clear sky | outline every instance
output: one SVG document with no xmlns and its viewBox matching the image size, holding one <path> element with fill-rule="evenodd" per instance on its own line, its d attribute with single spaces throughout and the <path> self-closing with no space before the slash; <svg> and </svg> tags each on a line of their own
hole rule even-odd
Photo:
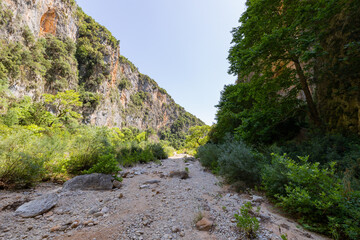
<svg viewBox="0 0 360 240">
<path fill-rule="evenodd" d="M 106 27 L 120 42 L 120 52 L 137 66 L 141 73 L 148 75 L 170 94 L 177 103 L 209 125 L 215 122 L 216 105 L 220 98 L 220 92 L 226 84 L 234 83 L 236 78 L 227 74 L 229 65 L 227 59 L 228 52 L 232 36 L 230 32 L 232 28 L 238 26 L 238 20 L 245 9 L 245 0 L 101 0 L 76 0 L 85 13 L 91 16 L 98 22 Z"/>
</svg>

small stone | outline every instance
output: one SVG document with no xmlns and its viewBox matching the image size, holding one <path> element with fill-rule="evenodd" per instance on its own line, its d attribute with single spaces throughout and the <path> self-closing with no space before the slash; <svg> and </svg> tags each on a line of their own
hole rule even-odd
<svg viewBox="0 0 360 240">
<path fill-rule="evenodd" d="M 179 232 L 180 231 L 179 227 L 173 226 L 171 229 L 172 232 L 175 233 Z"/>
<path fill-rule="evenodd" d="M 119 190 L 122 186 L 123 185 L 120 181 L 114 180 L 113 183 L 113 188 L 118 188 Z"/>
<path fill-rule="evenodd" d="M 156 184 L 162 182 L 159 180 L 155 179 L 153 180 L 149 180 L 143 183 L 146 184 Z"/>
<path fill-rule="evenodd" d="M 98 217 L 102 216 L 105 214 L 102 212 L 98 212 L 93 214 L 95 215 L 93 216 Z"/>
<path fill-rule="evenodd" d="M 124 197 L 123 193 L 120 193 L 118 197 L 120 199 Z"/>
<path fill-rule="evenodd" d="M 84 224 L 86 226 L 92 224 L 93 224 L 93 220 L 87 220 L 89 221 L 85 221 Z"/>
<path fill-rule="evenodd" d="M 184 237 L 185 236 L 185 232 L 181 231 L 179 234 L 180 237 Z"/>
<path fill-rule="evenodd" d="M 101 211 L 101 212 L 105 214 L 109 212 L 110 209 L 107 207 L 103 207 Z"/>
<path fill-rule="evenodd" d="M 88 214 L 92 214 L 96 213 L 100 211 L 99 207 L 95 207 L 91 209 L 88 213 Z"/>
<path fill-rule="evenodd" d="M 213 224 L 213 222 L 208 219 L 204 217 L 201 220 L 196 223 L 196 228 L 201 231 L 206 231 L 210 230 Z"/>
<path fill-rule="evenodd" d="M 252 202 L 258 203 L 262 203 L 264 200 L 264 198 L 260 196 L 253 195 L 252 198 Z"/>
<path fill-rule="evenodd" d="M 53 232 L 60 231 L 61 227 L 62 226 L 58 225 L 53 227 L 50 229 L 50 232 Z"/>
<path fill-rule="evenodd" d="M 71 224 L 71 228 L 77 228 L 80 224 L 80 222 L 78 221 L 76 221 Z"/>
<path fill-rule="evenodd" d="M 48 236 L 50 235 L 46 234 L 42 236 L 43 239 L 46 238 L 50 237 Z"/>
<path fill-rule="evenodd" d="M 138 188 L 143 189 L 151 187 L 148 185 L 142 185 Z"/>
</svg>

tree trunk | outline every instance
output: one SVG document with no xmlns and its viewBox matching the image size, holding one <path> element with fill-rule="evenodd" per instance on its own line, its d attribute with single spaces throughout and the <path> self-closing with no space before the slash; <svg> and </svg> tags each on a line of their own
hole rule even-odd
<svg viewBox="0 0 360 240">
<path fill-rule="evenodd" d="M 319 127 L 322 126 L 322 123 L 317 110 L 316 106 L 314 102 L 311 94 L 309 88 L 306 77 L 305 76 L 302 68 L 298 60 L 294 60 L 294 63 L 296 68 L 297 74 L 298 74 L 302 89 L 305 95 L 306 100 L 309 110 L 310 115 L 310 119 L 315 125 Z"/>
</svg>

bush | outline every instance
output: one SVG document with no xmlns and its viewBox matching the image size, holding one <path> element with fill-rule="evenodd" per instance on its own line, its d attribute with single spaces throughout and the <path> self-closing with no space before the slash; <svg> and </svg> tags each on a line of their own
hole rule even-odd
<svg viewBox="0 0 360 240">
<path fill-rule="evenodd" d="M 84 174 L 99 173 L 110 174 L 114 174 L 122 170 L 119 168 L 118 164 L 119 164 L 116 160 L 113 154 L 108 154 L 106 155 L 99 156 L 99 158 L 96 164 L 93 165 L 90 169 L 83 171 Z"/>
<path fill-rule="evenodd" d="M 36 146 L 36 136 L 32 131 L 23 129 L 18 129 L 11 131 L 11 135 L 8 136 L 4 135 L 0 136 L 0 188 L 7 187 L 20 188 L 29 187 L 34 183 L 42 179 L 45 173 L 44 162 L 45 159 L 39 150 L 39 146 Z"/>
<path fill-rule="evenodd" d="M 164 150 L 168 157 L 170 157 L 174 156 L 175 150 L 172 146 L 166 146 L 165 145 Z"/>
<path fill-rule="evenodd" d="M 286 193 L 285 188 L 289 181 L 288 176 L 288 169 L 285 163 L 287 160 L 286 161 L 287 156 L 285 155 L 279 156 L 281 155 L 272 155 L 273 157 L 271 163 L 272 164 L 265 165 L 262 171 L 262 185 L 263 185 L 267 195 L 273 198 L 278 195 L 283 195 Z"/>
<path fill-rule="evenodd" d="M 338 134 L 329 134 L 325 135 L 320 133 L 314 134 L 307 134 L 306 140 L 300 143 L 292 141 L 284 144 L 280 146 L 281 150 L 280 154 L 284 153 L 288 153 L 290 157 L 294 159 L 298 156 L 309 155 L 309 161 L 313 163 L 318 161 L 321 165 L 325 166 L 329 163 L 334 161 L 337 162 L 336 167 L 339 173 L 343 172 L 347 169 L 352 167 L 357 161 L 360 157 L 360 142 L 358 136 L 351 137 Z"/>
<path fill-rule="evenodd" d="M 208 143 L 208 144 L 201 146 L 197 149 L 197 153 L 195 157 L 200 158 L 200 163 L 207 168 L 208 168 L 215 174 L 219 172 L 219 168 L 218 159 L 221 154 L 221 149 L 215 144 Z"/>
<path fill-rule="evenodd" d="M 71 147 L 68 162 L 67 160 L 64 166 L 68 173 L 75 174 L 80 174 L 84 171 L 90 169 L 99 162 L 101 156 L 109 154 L 112 151 L 110 142 L 109 141 L 109 131 L 105 128 L 85 127 L 79 129 L 74 135 L 74 139 Z"/>
<path fill-rule="evenodd" d="M 220 146 L 221 150 L 221 153 L 218 159 L 218 163 L 220 169 L 219 174 L 224 175 L 229 182 L 243 181 L 248 185 L 252 186 L 260 183 L 261 168 L 262 168 L 264 161 L 263 156 L 250 148 L 244 143 L 235 141 L 230 141 Z"/>
<path fill-rule="evenodd" d="M 288 183 L 285 186 L 285 191 L 282 190 L 277 193 L 273 189 L 273 184 L 280 186 L 285 183 L 281 182 L 283 178 L 273 178 L 269 170 L 265 170 L 266 174 L 263 174 L 265 188 L 270 190 L 275 196 L 281 207 L 298 217 L 305 227 L 320 232 L 331 235 L 337 239 L 357 239 L 360 235 L 359 219 L 360 213 L 360 192 L 346 192 L 344 187 L 339 179 L 335 176 L 335 163 L 331 163 L 329 168 L 320 168 L 319 163 L 310 163 L 307 157 L 299 157 L 300 164 L 285 155 L 281 156 L 274 153 L 272 163 L 282 170 L 285 170 L 279 174 L 286 175 Z M 275 181 L 280 179 L 280 183 Z"/>
<path fill-rule="evenodd" d="M 153 143 L 149 145 L 149 148 L 152 153 L 154 157 L 155 158 L 159 160 L 168 158 L 168 154 L 166 152 L 164 147 L 159 143 Z"/>
<path fill-rule="evenodd" d="M 256 237 L 256 234 L 259 228 L 259 221 L 256 217 L 252 217 L 249 212 L 252 211 L 252 207 L 251 202 L 246 202 L 240 209 L 240 214 L 242 215 L 235 214 L 234 216 L 237 222 L 237 227 L 247 235 L 247 237 L 248 237 L 252 239 Z"/>
</svg>

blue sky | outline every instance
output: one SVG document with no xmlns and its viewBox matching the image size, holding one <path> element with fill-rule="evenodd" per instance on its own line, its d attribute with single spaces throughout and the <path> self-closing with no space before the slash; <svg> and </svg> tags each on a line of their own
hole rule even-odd
<svg viewBox="0 0 360 240">
<path fill-rule="evenodd" d="M 228 52 L 232 36 L 230 32 L 232 28 L 238 26 L 238 20 L 245 9 L 245 0 L 128 0 L 77 0 L 78 3 L 87 14 L 111 31 L 120 42 L 120 52 L 137 66 L 142 73 L 148 75 L 152 78 L 173 97 L 176 102 L 209 125 L 215 122 L 216 105 L 220 98 L 220 92 L 226 84 L 234 83 L 236 78 L 227 74 L 229 65 L 227 59 Z"/>
</svg>

